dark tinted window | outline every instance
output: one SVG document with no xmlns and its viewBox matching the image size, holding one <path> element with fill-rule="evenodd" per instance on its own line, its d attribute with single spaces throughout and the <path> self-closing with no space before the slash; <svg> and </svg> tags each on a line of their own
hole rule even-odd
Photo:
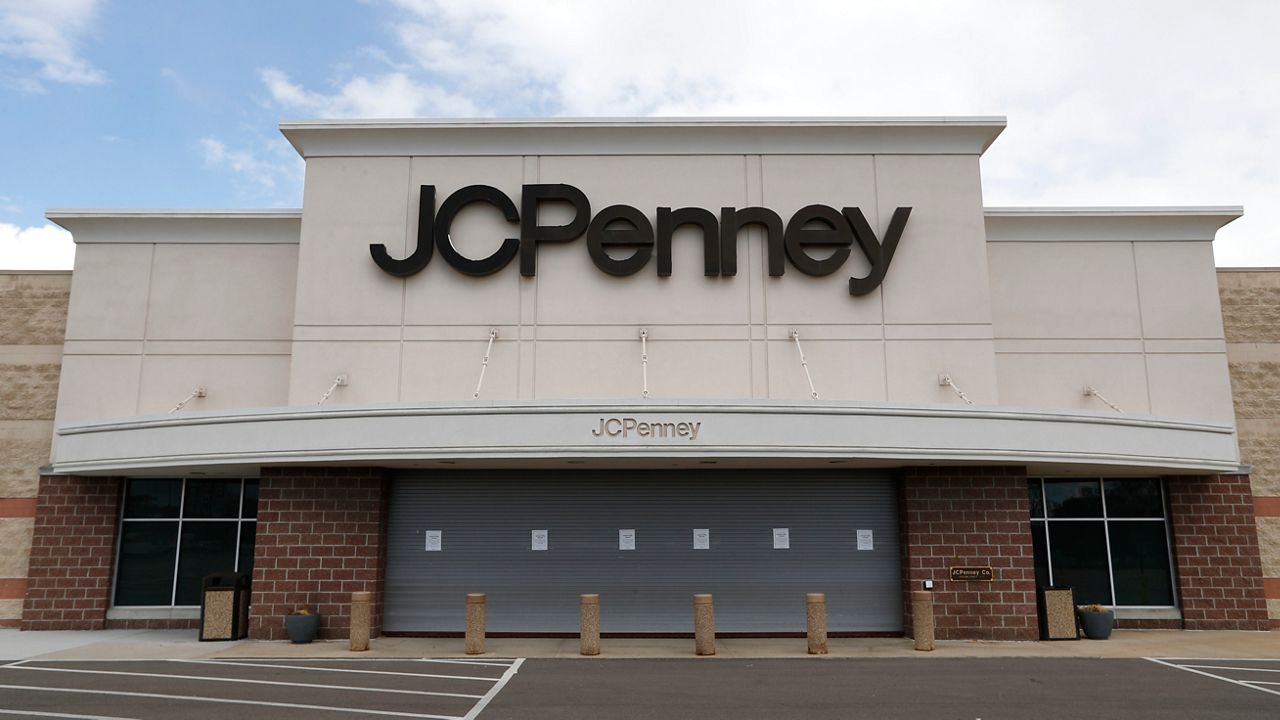
<svg viewBox="0 0 1280 720">
<path fill-rule="evenodd" d="M 1159 479 L 1104 480 L 1108 517 L 1118 518 L 1125 517 L 1164 518 L 1164 512 Z"/>
<path fill-rule="evenodd" d="M 238 565 L 238 572 L 252 573 L 254 556 L 255 544 L 256 522 L 241 523 Z"/>
<path fill-rule="evenodd" d="M 1028 489 L 1030 508 L 1030 516 L 1034 518 L 1040 518 L 1044 517 L 1044 504 L 1040 480 L 1028 480 Z"/>
<path fill-rule="evenodd" d="M 126 494 L 124 500 L 124 518 L 177 518 L 182 494 L 182 481 L 166 479 L 156 480 L 146 479 L 144 480 L 130 480 L 127 484 Z"/>
<path fill-rule="evenodd" d="M 1049 518 L 1102 517 L 1103 512 L 1099 480 L 1088 480 L 1086 481 L 1045 481 L 1045 492 Z"/>
<path fill-rule="evenodd" d="M 172 600 L 173 576 L 178 526 L 178 522 L 125 522 L 123 526 L 120 545 L 115 601 L 116 605 L 170 605 Z"/>
<path fill-rule="evenodd" d="M 259 485 L 259 480 L 246 480 L 244 487 L 242 518 L 257 518 L 257 513 Z"/>
<path fill-rule="evenodd" d="M 1045 533 L 1045 523 L 1041 521 L 1032 521 L 1031 526 L 1034 556 L 1034 561 L 1037 585 L 1042 586 L 1050 585 L 1048 566 L 1048 556 Z"/>
<path fill-rule="evenodd" d="M 184 518 L 237 518 L 240 505 L 241 480 L 222 480 L 203 479 L 199 480 L 188 480 L 184 505 Z"/>
<path fill-rule="evenodd" d="M 175 605 L 198 605 L 200 600 L 201 579 L 209 573 L 234 572 L 236 558 L 237 522 L 197 522 L 183 523 Z"/>
<path fill-rule="evenodd" d="M 1052 563 L 1055 586 L 1073 586 L 1075 601 L 1079 604 L 1091 603 L 1112 604 L 1108 572 L 1106 539 L 1103 521 L 1049 522 L 1049 540 L 1052 553 Z"/>
<path fill-rule="evenodd" d="M 1166 530 L 1163 521 L 1130 521 L 1109 523 L 1112 558 L 1112 569 L 1115 586 L 1117 604 L 1164 606 L 1172 605 L 1174 601 L 1170 572 Z"/>
</svg>

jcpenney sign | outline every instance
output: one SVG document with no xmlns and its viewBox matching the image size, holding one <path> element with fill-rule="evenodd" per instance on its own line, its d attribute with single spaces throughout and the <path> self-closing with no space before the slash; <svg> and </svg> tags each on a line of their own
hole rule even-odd
<svg viewBox="0 0 1280 720">
<path fill-rule="evenodd" d="M 686 225 L 702 230 L 705 276 L 736 276 L 738 234 L 752 224 L 764 229 L 769 276 L 783 276 L 788 262 L 801 272 L 814 277 L 835 273 L 848 259 L 856 242 L 871 268 L 865 277 L 850 277 L 850 295 L 867 295 L 882 283 L 910 214 L 911 207 L 897 207 L 881 240 L 859 207 L 836 208 L 818 203 L 801 208 L 785 223 L 775 211 L 761 207 L 722 207 L 718 217 L 709 210 L 695 207 L 658 207 L 654 223 L 645 213 L 629 205 L 611 205 L 592 215 L 589 201 L 581 189 L 565 184 L 529 184 L 522 187 L 519 210 L 505 193 L 489 185 L 471 185 L 449 195 L 436 211 L 435 186 L 421 185 L 417 248 L 405 259 L 393 259 L 382 244 L 369 245 L 372 258 L 383 271 L 399 277 L 413 275 L 427 266 L 436 248 L 449 265 L 467 275 L 482 276 L 498 272 L 519 255 L 521 275 L 535 276 L 539 244 L 572 241 L 586 234 L 588 252 L 597 268 L 612 275 L 625 276 L 640 272 L 657 253 L 657 276 L 671 276 L 671 242 L 676 229 Z M 460 210 L 473 203 L 488 203 L 511 223 L 519 225 L 519 238 L 506 238 L 492 255 L 477 259 L 464 256 L 453 245 L 449 230 Z M 539 225 L 538 208 L 548 202 L 565 202 L 573 209 L 573 220 L 563 225 Z M 809 249 L 821 249 L 820 257 L 811 256 Z"/>
</svg>

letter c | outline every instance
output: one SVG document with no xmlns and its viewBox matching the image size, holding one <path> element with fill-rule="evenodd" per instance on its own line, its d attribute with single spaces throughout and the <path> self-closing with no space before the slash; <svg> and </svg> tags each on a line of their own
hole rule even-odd
<svg viewBox="0 0 1280 720">
<path fill-rule="evenodd" d="M 498 249 L 490 256 L 477 260 L 465 257 L 456 250 L 451 241 L 449 233 L 454 218 L 461 209 L 474 202 L 487 202 L 501 211 L 509 222 L 518 223 L 520 219 L 516 207 L 509 197 L 494 187 L 485 185 L 473 185 L 462 188 L 450 195 L 440 207 L 434 227 L 436 245 L 445 261 L 460 272 L 473 276 L 486 276 L 501 270 L 515 257 L 519 250 L 519 240 L 515 238 L 506 238 Z"/>
</svg>

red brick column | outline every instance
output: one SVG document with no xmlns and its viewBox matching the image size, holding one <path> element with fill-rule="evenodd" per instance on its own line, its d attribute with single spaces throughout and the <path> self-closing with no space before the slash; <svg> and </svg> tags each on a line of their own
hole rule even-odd
<svg viewBox="0 0 1280 720">
<path fill-rule="evenodd" d="M 1213 475 L 1168 478 L 1166 484 L 1178 580 L 1178 588 L 1184 628 L 1191 630 L 1266 630 L 1270 628 L 1263 586 L 1261 562 L 1249 475 Z"/>
<path fill-rule="evenodd" d="M 285 639 L 284 617 L 290 610 L 304 605 L 321 614 L 320 638 L 343 638 L 349 633 L 349 604 L 352 591 L 374 592 L 372 635 L 381 634 L 385 556 L 386 479 L 378 468 L 288 468 L 264 468 L 261 472 L 249 635 L 257 639 Z"/>
<path fill-rule="evenodd" d="M 935 631 L 937 639 L 1033 640 L 1038 638 L 1034 563 L 1025 468 L 1018 467 L 904 468 L 900 482 L 900 505 L 904 578 L 904 628 L 911 634 L 910 590 L 920 589 L 922 580 L 934 580 Z M 950 566 L 992 566 L 994 581 L 949 581 Z"/>
<path fill-rule="evenodd" d="M 25 630 L 65 630 L 104 629 L 110 599 L 119 507 L 121 498 L 121 479 L 112 477 L 42 476 L 39 483 L 37 506 L 21 627 Z"/>
</svg>

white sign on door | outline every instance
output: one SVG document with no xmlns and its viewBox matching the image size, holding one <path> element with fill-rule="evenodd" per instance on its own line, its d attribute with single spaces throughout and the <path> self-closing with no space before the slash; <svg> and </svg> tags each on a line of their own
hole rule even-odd
<svg viewBox="0 0 1280 720">
<path fill-rule="evenodd" d="M 789 549 L 789 528 L 773 528 L 773 549 Z"/>
<path fill-rule="evenodd" d="M 705 550 L 709 549 L 709 529 L 693 529 L 693 549 L 698 550 Z"/>
<path fill-rule="evenodd" d="M 634 529 L 619 529 L 619 550 L 626 551 L 635 550 L 635 546 L 636 538 Z"/>
<path fill-rule="evenodd" d="M 425 551 L 431 552 L 434 551 L 442 551 L 442 530 L 425 530 Z"/>
<path fill-rule="evenodd" d="M 869 529 L 860 529 L 856 531 L 857 543 L 857 550 L 862 551 L 869 551 L 873 550 L 873 531 Z"/>
<path fill-rule="evenodd" d="M 548 548 L 548 530 L 542 529 L 544 530 L 532 530 L 531 536 L 532 540 L 532 551 L 546 551 Z"/>
</svg>

